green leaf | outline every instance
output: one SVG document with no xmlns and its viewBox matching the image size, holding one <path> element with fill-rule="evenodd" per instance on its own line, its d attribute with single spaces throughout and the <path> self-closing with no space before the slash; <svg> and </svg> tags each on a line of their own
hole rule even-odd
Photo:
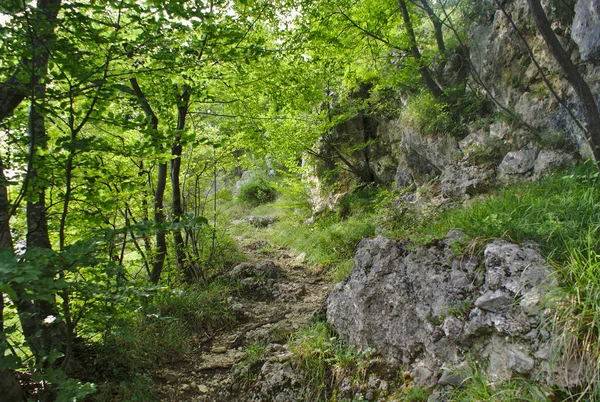
<svg viewBox="0 0 600 402">
<path fill-rule="evenodd" d="M 0 292 L 3 293 L 7 294 L 10 298 L 11 300 L 16 301 L 18 298 L 16 293 L 9 284 L 5 283 L 0 283 Z"/>
</svg>

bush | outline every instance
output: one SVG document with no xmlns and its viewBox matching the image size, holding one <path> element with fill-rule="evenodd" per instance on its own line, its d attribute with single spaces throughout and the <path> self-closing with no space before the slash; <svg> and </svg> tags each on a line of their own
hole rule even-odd
<svg viewBox="0 0 600 402">
<path fill-rule="evenodd" d="M 437 100 L 433 95 L 428 92 L 424 92 L 409 99 L 408 104 L 401 114 L 402 120 L 409 124 L 419 131 L 422 135 L 429 136 L 433 136 L 437 134 L 448 133 L 460 138 L 464 136 L 464 128 L 460 123 L 452 114 L 448 105 Z"/>
<path fill-rule="evenodd" d="M 227 286 L 218 282 L 215 282 L 205 288 L 198 288 L 192 287 L 169 290 L 158 295 L 154 301 L 155 308 L 159 316 L 175 319 L 179 322 L 185 332 L 189 334 L 201 330 L 210 333 L 227 325 L 236 319 L 235 315 L 230 312 L 230 306 L 228 299 L 231 293 L 231 289 Z"/>
<path fill-rule="evenodd" d="M 271 180 L 261 175 L 257 175 L 241 185 L 238 192 L 238 198 L 244 202 L 254 206 L 255 206 L 276 200 L 277 195 L 277 191 Z"/>
</svg>

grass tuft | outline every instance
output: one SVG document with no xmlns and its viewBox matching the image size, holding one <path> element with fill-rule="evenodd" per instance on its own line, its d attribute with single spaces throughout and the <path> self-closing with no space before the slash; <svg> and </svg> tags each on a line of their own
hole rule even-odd
<svg viewBox="0 0 600 402">
<path fill-rule="evenodd" d="M 588 245 L 583 249 L 569 248 L 568 253 L 569 257 L 565 265 L 557 268 L 556 273 L 560 286 L 556 288 L 551 296 L 552 307 L 555 313 L 553 322 L 556 335 L 556 354 L 557 360 L 555 364 L 559 367 L 570 367 L 575 370 L 560 370 L 567 376 L 571 376 L 565 380 L 585 379 L 585 385 L 578 391 L 573 400 L 600 401 L 600 257 L 592 243 L 592 236 L 588 235 Z"/>
<path fill-rule="evenodd" d="M 521 378 L 500 382 L 496 382 L 492 380 L 483 373 L 474 362 L 461 386 L 455 389 L 451 394 L 449 400 L 452 402 L 478 402 L 482 401 L 499 402 L 529 401 L 532 402 L 551 402 L 546 394 L 547 390 L 542 389 L 539 385 Z"/>
<path fill-rule="evenodd" d="M 296 363 L 304 372 L 308 381 L 308 389 L 311 390 L 310 400 L 318 401 L 337 400 L 336 396 L 339 387 L 345 379 L 350 381 L 350 385 L 358 396 L 368 379 L 373 367 L 381 362 L 380 358 L 374 355 L 373 350 L 369 349 L 359 353 L 355 348 L 345 346 L 335 332 L 327 323 L 319 321 L 301 331 L 295 338 L 290 341 L 290 349 L 294 355 Z"/>
</svg>

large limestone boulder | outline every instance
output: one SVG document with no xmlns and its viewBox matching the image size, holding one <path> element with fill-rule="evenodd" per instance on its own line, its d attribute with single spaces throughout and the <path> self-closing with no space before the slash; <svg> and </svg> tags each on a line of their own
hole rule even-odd
<svg viewBox="0 0 600 402">
<path fill-rule="evenodd" d="M 547 374 L 549 354 L 542 352 L 548 348 L 550 336 L 540 325 L 544 311 L 541 301 L 552 281 L 546 262 L 534 248 L 521 246 L 503 241 L 495 241 L 487 245 L 483 258 L 458 256 L 452 244 L 461 238 L 461 233 L 453 232 L 448 238 L 433 245 L 413 248 L 406 242 L 380 237 L 362 240 L 355 257 L 355 265 L 350 276 L 333 289 L 327 300 L 327 319 L 345 341 L 362 349 L 369 347 L 375 348 L 389 363 L 400 363 L 411 368 L 416 381 L 430 386 L 438 384 L 445 385 L 453 381 L 452 369 L 466 366 L 466 356 L 488 362 L 484 369 L 493 379 L 504 380 L 516 375 L 539 376 L 551 381 Z"/>
</svg>

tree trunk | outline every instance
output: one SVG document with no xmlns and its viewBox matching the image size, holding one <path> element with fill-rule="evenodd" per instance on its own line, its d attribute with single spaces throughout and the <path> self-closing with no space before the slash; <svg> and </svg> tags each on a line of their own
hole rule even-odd
<svg viewBox="0 0 600 402">
<path fill-rule="evenodd" d="M 52 40 L 54 30 L 56 23 L 58 12 L 61 6 L 61 0 L 37 0 L 37 10 L 32 21 L 34 33 L 31 42 L 33 53 L 30 57 L 23 57 L 20 64 L 23 68 L 17 68 L 13 74 L 4 82 L 0 83 L 0 121 L 11 115 L 14 110 L 30 93 L 32 88 L 37 86 L 42 75 L 46 71 L 49 57 L 49 44 Z"/>
<path fill-rule="evenodd" d="M 563 47 L 552 29 L 539 0 L 527 0 L 536 24 L 551 52 L 558 63 L 567 80 L 575 91 L 582 105 L 585 122 L 586 136 L 591 147 L 597 164 L 600 163 L 600 114 L 594 97 L 588 85 L 583 78 L 567 52 Z"/>
<path fill-rule="evenodd" d="M 154 220 L 157 225 L 161 225 L 165 222 L 164 205 L 164 194 L 166 186 L 167 176 L 167 164 L 162 162 L 158 166 L 157 184 L 154 196 Z M 158 283 L 163 269 L 167 253 L 166 236 L 165 232 L 162 228 L 158 228 L 156 235 L 156 254 L 154 258 L 150 281 L 153 283 Z"/>
<path fill-rule="evenodd" d="M 11 253 L 14 250 L 12 237 L 10 229 L 10 204 L 8 200 L 7 187 L 7 181 L 4 172 L 3 162 L 0 154 L 0 250 L 10 250 Z"/>
<path fill-rule="evenodd" d="M 14 251 L 12 238 L 9 221 L 10 217 L 10 205 L 8 199 L 6 181 L 3 168 L 3 162 L 0 155 L 0 262 L 5 258 L 11 257 Z M 10 370 L 0 370 L 0 388 L 2 395 L 7 400 L 21 401 L 24 400 L 19 382 L 15 378 Z M 3 318 L 4 308 L 4 294 L 0 292 L 0 299 L 3 301 L 0 304 L 0 356 L 5 356 L 7 348 L 6 340 L 4 330 L 4 322 Z"/>
<path fill-rule="evenodd" d="M 399 6 L 401 10 L 405 28 L 409 38 L 411 52 L 418 65 L 418 69 L 425 85 L 432 94 L 438 99 L 443 98 L 444 94 L 442 90 L 432 76 L 431 72 L 422 58 L 418 45 L 408 9 L 405 0 L 399 0 Z"/>
<path fill-rule="evenodd" d="M 156 253 L 152 265 L 152 269 L 149 280 L 153 283 L 158 283 L 163 269 L 167 252 L 166 235 L 164 230 L 160 226 L 165 222 L 164 205 L 164 194 L 166 186 L 167 176 L 167 164 L 161 161 L 158 165 L 157 183 L 154 194 L 154 218 L 155 222 L 159 227 L 156 232 Z M 148 102 L 136 78 L 131 78 L 130 83 L 146 116 L 150 121 L 150 127 L 154 134 L 158 136 L 158 118 Z"/>
<path fill-rule="evenodd" d="M 178 106 L 178 113 L 177 134 L 174 142 L 172 146 L 171 174 L 173 223 L 179 223 L 184 213 L 181 197 L 180 175 L 181 165 L 182 146 L 181 141 L 181 133 L 185 127 L 190 97 L 189 87 L 186 86 L 183 91 L 180 97 L 180 103 Z M 193 266 L 189 264 L 185 249 L 185 245 L 181 230 L 177 229 L 174 232 L 175 253 L 178 270 L 183 274 L 187 283 L 192 283 L 194 279 Z"/>
<path fill-rule="evenodd" d="M 26 247 L 28 251 L 39 249 L 44 250 L 51 250 L 48 228 L 48 223 L 45 199 L 46 182 L 44 178 L 40 177 L 38 167 L 44 165 L 43 159 L 38 152 L 46 146 L 47 137 L 45 125 L 45 118 L 39 109 L 38 100 L 34 99 L 30 108 L 29 121 L 29 158 L 27 170 L 27 187 L 25 191 L 27 202 L 26 218 L 27 222 Z M 65 352 L 65 328 L 52 302 L 45 300 L 28 301 L 23 290 L 18 290 L 19 298 L 17 305 L 19 311 L 24 334 L 29 343 L 33 343 L 34 352 L 37 359 L 47 355 L 51 351 Z M 42 277 L 52 279 L 57 274 L 51 264 L 42 268 Z M 35 92 L 41 99 L 44 95 L 45 85 L 39 85 Z M 55 321 L 51 323 L 44 323 L 45 319 L 50 316 L 55 317 Z"/>
<path fill-rule="evenodd" d="M 442 57 L 445 57 L 446 49 L 443 34 L 443 25 L 440 19 L 435 13 L 429 4 L 427 0 L 420 0 L 421 5 L 427 14 L 434 28 L 434 33 L 438 49 Z"/>
</svg>

